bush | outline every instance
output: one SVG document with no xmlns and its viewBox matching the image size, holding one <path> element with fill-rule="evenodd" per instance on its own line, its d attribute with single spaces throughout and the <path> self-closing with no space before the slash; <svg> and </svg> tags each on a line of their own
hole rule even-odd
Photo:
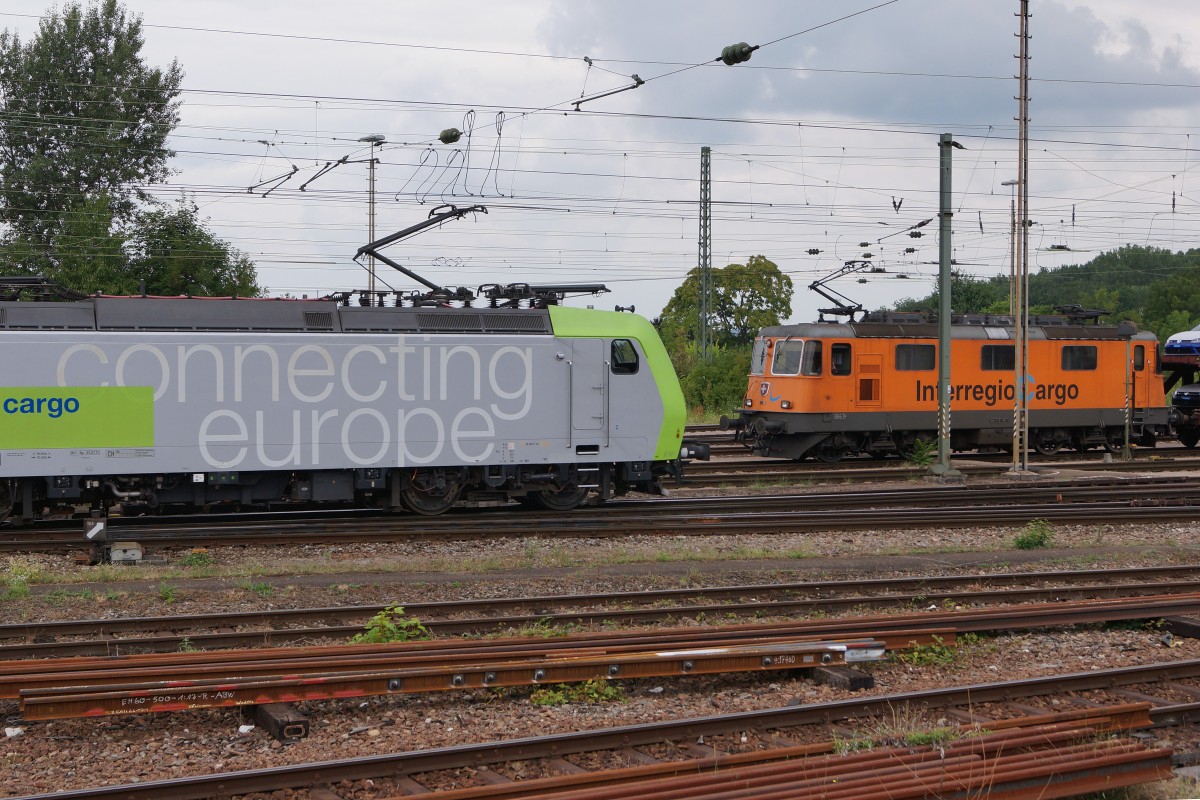
<svg viewBox="0 0 1200 800">
<path fill-rule="evenodd" d="M 751 354 L 749 348 L 722 348 L 717 350 L 710 363 L 698 362 L 679 377 L 687 406 L 695 415 L 714 418 L 740 408 L 747 389 Z"/>
<path fill-rule="evenodd" d="M 933 464 L 937 456 L 939 445 L 936 440 L 929 440 L 918 438 L 913 441 L 911 448 L 904 455 L 905 459 L 918 466 L 928 466 Z"/>
<path fill-rule="evenodd" d="M 1035 519 L 1030 521 L 1016 537 L 1014 543 L 1015 548 L 1025 550 L 1046 548 L 1052 546 L 1053 529 L 1049 522 L 1043 519 Z"/>
<path fill-rule="evenodd" d="M 393 604 L 376 614 L 368 621 L 365 631 L 352 637 L 351 642 L 358 644 L 379 644 L 431 638 L 430 632 L 418 619 L 407 616 L 402 606 Z"/>
</svg>

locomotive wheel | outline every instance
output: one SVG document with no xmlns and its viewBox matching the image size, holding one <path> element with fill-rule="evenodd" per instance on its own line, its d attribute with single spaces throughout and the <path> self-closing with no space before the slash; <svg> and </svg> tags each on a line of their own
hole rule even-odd
<svg viewBox="0 0 1200 800">
<path fill-rule="evenodd" d="M 567 511 L 575 508 L 582 504 L 588 493 L 588 488 L 572 484 L 556 491 L 550 490 L 543 490 L 532 492 L 529 496 L 535 504 L 552 511 Z"/>
<path fill-rule="evenodd" d="M 816 449 L 814 453 L 816 460 L 826 463 L 835 463 L 841 461 L 846 454 L 846 448 L 837 446 L 823 446 Z"/>
<path fill-rule="evenodd" d="M 457 471 L 436 469 L 416 469 L 402 472 L 400 476 L 400 493 L 402 501 L 409 510 L 422 515 L 435 515 L 443 513 L 451 508 L 457 500 L 462 488 L 461 476 Z"/>
<path fill-rule="evenodd" d="M 1184 429 L 1179 432 L 1178 441 L 1185 447 L 1189 449 L 1195 448 L 1200 441 L 1200 429 Z"/>
<path fill-rule="evenodd" d="M 1040 454 L 1046 456 L 1050 456 L 1055 454 L 1059 451 L 1060 447 L 1059 443 L 1054 438 L 1045 438 L 1040 436 L 1034 438 L 1033 445 L 1035 450 Z"/>
</svg>

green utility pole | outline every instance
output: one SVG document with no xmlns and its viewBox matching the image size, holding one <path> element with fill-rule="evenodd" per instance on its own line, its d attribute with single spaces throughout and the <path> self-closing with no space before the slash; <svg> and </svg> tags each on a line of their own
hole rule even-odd
<svg viewBox="0 0 1200 800">
<path fill-rule="evenodd" d="M 942 478 L 961 478 L 961 473 L 954 468 L 950 460 L 951 317 L 952 313 L 951 294 L 951 263 L 952 259 L 951 232 L 952 207 L 951 200 L 952 148 L 962 149 L 962 145 L 954 141 L 951 134 L 943 133 L 939 141 L 940 157 L 939 302 L 938 347 L 938 398 L 939 402 L 938 419 L 938 454 L 936 462 L 931 466 L 931 473 Z"/>
</svg>

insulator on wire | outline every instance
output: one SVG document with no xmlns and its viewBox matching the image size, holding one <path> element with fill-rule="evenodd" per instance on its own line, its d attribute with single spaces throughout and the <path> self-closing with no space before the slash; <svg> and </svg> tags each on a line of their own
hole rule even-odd
<svg viewBox="0 0 1200 800">
<path fill-rule="evenodd" d="M 752 47 L 745 42 L 741 42 L 723 48 L 720 58 L 725 65 L 732 65 L 744 62 L 750 60 L 752 53 L 756 48 Z"/>
<path fill-rule="evenodd" d="M 811 248 L 807 250 L 807 254 L 812 255 L 819 255 L 821 252 L 821 250 L 816 248 Z"/>
<path fill-rule="evenodd" d="M 452 144 L 458 142 L 461 137 L 461 132 L 456 128 L 450 128 L 442 131 L 438 137 L 440 142 L 444 144 Z"/>
</svg>

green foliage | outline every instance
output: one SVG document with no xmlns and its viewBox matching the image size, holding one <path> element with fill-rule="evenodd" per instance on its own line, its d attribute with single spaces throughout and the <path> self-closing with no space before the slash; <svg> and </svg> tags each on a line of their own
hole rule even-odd
<svg viewBox="0 0 1200 800">
<path fill-rule="evenodd" d="M 140 214 L 131 227 L 129 272 L 145 281 L 147 293 L 163 295 L 237 296 L 257 296 L 261 290 L 257 284 L 254 266 L 246 256 L 215 236 L 204 227 L 195 203 L 182 197 L 174 208 L 156 208 Z"/>
<path fill-rule="evenodd" d="M 274 596 L 275 590 L 271 584 L 265 582 L 256 582 L 249 584 L 248 589 L 261 597 L 266 598 Z"/>
<path fill-rule="evenodd" d="M 898 653 L 897 658 L 903 663 L 916 666 L 949 666 L 957 660 L 958 653 L 955 647 L 945 644 L 942 638 L 934 635 L 932 643 L 927 645 L 917 645 L 907 650 Z"/>
<path fill-rule="evenodd" d="M 174 209 L 161 205 L 143 186 L 162 183 L 170 177 L 168 138 L 179 121 L 179 94 L 184 72 L 176 61 L 161 69 L 143 61 L 143 29 L 140 17 L 129 14 L 117 0 L 96 0 L 85 5 L 75 1 L 46 13 L 33 37 L 24 42 L 14 31 L 0 32 L 0 223 L 4 224 L 3 251 L 9 274 L 40 274 L 78 291 L 129 294 L 144 290 L 152 294 L 258 295 L 252 262 L 205 229 L 195 205 L 183 198 Z"/>
<path fill-rule="evenodd" d="M 1042 270 L 1028 276 L 1031 313 L 1054 313 L 1054 306 L 1078 304 L 1086 308 L 1110 312 L 1105 321 L 1131 320 L 1142 329 L 1152 331 L 1162 340 L 1171 334 L 1190 329 L 1200 321 L 1200 249 L 1177 252 L 1151 247 L 1128 245 L 1102 253 L 1087 263 Z M 1009 278 L 1005 275 L 983 280 L 955 278 L 951 287 L 953 309 L 957 312 L 1008 313 Z M 938 296 L 936 291 L 925 297 L 905 299 L 895 305 L 897 310 L 936 309 Z"/>
<path fill-rule="evenodd" d="M 178 591 L 175 587 L 165 583 L 160 583 L 158 591 L 159 597 L 168 604 L 172 604 L 176 602 L 178 598 Z"/>
<path fill-rule="evenodd" d="M 930 730 L 910 732 L 904 736 L 904 744 L 911 746 L 921 746 L 938 745 L 958 739 L 961 735 L 956 729 L 948 727 L 939 727 Z"/>
<path fill-rule="evenodd" d="M 212 555 L 205 550 L 191 550 L 179 560 L 179 564 L 184 567 L 206 567 L 211 566 L 214 562 Z"/>
<path fill-rule="evenodd" d="M 184 636 L 181 639 L 177 648 L 177 652 L 194 652 L 198 649 L 191 641 L 190 637 Z"/>
<path fill-rule="evenodd" d="M 573 624 L 555 624 L 551 618 L 542 618 L 527 624 L 515 632 L 517 636 L 549 638 L 555 638 L 565 636 L 578 630 L 578 626 Z"/>
<path fill-rule="evenodd" d="M 620 685 L 610 684 L 605 679 L 594 679 L 578 684 L 559 684 L 538 688 L 530 696 L 531 704 L 543 706 L 558 706 L 574 703 L 595 704 L 613 702 L 623 702 L 627 699 L 624 690 Z"/>
<path fill-rule="evenodd" d="M 402 606 L 392 604 L 372 617 L 367 623 L 365 631 L 352 637 L 351 642 L 359 644 L 379 644 L 431 638 L 430 631 L 415 618 L 406 615 Z"/>
<path fill-rule="evenodd" d="M 918 466 L 929 466 L 935 461 L 938 450 L 938 442 L 934 440 L 929 440 L 918 438 L 913 441 L 910 451 L 904 454 L 905 459 Z"/>
<path fill-rule="evenodd" d="M 20 556 L 14 556 L 5 560 L 4 569 L 4 577 L 10 586 L 17 583 L 26 584 L 40 582 L 46 578 L 45 572 L 39 563 L 31 558 Z"/>
<path fill-rule="evenodd" d="M 790 315 L 793 286 L 791 279 L 764 255 L 750 256 L 745 265 L 735 264 L 711 270 L 712 290 L 709 326 L 713 342 L 720 347 L 748 347 L 752 344 L 760 328 L 775 325 Z M 661 335 L 679 370 L 687 343 L 697 343 L 699 339 L 699 284 L 700 272 L 698 268 L 690 271 L 683 284 L 677 289 L 664 309 L 660 322 Z"/>
<path fill-rule="evenodd" d="M 130 17 L 117 0 L 101 0 L 86 6 L 72 2 L 43 16 L 36 34 L 27 42 L 8 30 L 0 35 L 0 81 L 4 124 L 0 126 L 0 215 L 16 237 L 48 254 L 69 213 L 80 213 L 82 202 L 108 194 L 117 219 L 129 219 L 144 192 L 134 187 L 165 181 L 170 174 L 167 138 L 177 123 L 182 69 L 173 61 L 165 70 L 148 66 L 141 58 L 143 42 L 141 17 Z"/>
<path fill-rule="evenodd" d="M 14 600 L 26 598 L 32 595 L 32 591 L 28 584 L 23 582 L 10 580 L 3 595 L 0 595 L 0 599 L 7 600 Z"/>
<path fill-rule="evenodd" d="M 698 416 L 726 413 L 741 406 L 747 387 L 747 377 L 750 366 L 751 349 L 747 347 L 718 347 L 710 361 L 706 363 L 695 359 L 689 371 L 680 378 L 687 405 Z"/>
<path fill-rule="evenodd" d="M 1053 544 L 1053 527 L 1049 522 L 1043 519 L 1035 519 L 1030 521 L 1014 539 L 1014 547 L 1025 550 L 1048 548 Z"/>
<path fill-rule="evenodd" d="M 847 737 L 834 733 L 832 740 L 833 748 L 833 752 L 839 755 L 847 755 L 856 752 L 873 749 L 875 746 L 875 741 L 868 737 L 863 736 Z"/>
<path fill-rule="evenodd" d="M 844 754 L 860 750 L 868 750 L 878 746 L 887 747 L 906 747 L 936 746 L 961 738 L 964 734 L 955 728 L 931 722 L 926 712 L 901 706 L 891 709 L 881 717 L 863 721 L 864 729 L 847 738 L 834 738 L 834 751 Z"/>
<path fill-rule="evenodd" d="M 44 595 L 44 599 L 50 604 L 57 607 L 62 606 L 71 599 L 94 600 L 95 596 L 94 592 L 89 589 L 74 591 L 59 588 L 51 591 Z"/>
</svg>

